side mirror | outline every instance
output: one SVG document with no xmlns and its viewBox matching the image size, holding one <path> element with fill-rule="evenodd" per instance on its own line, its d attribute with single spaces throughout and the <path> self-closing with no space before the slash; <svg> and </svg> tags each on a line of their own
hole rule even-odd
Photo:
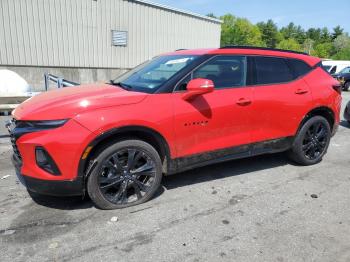
<svg viewBox="0 0 350 262">
<path fill-rule="evenodd" d="M 200 95 L 201 95 L 215 91 L 214 90 L 214 85 L 213 81 L 208 79 L 198 78 L 199 79 L 194 79 L 190 81 L 187 85 L 187 93 L 186 91 L 182 98 L 187 101 L 191 100 Z"/>
</svg>

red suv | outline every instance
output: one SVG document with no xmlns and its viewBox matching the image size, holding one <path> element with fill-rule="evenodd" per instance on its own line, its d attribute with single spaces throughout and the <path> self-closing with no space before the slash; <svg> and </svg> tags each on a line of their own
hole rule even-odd
<svg viewBox="0 0 350 262">
<path fill-rule="evenodd" d="M 18 175 L 29 191 L 53 195 L 83 195 L 86 191 L 97 207 L 104 209 L 120 208 L 142 203 L 150 199 L 159 187 L 163 176 L 210 164 L 262 154 L 286 151 L 293 160 L 303 166 L 319 163 L 326 152 L 332 135 L 337 130 L 341 100 L 340 85 L 322 68 L 320 59 L 305 54 L 282 50 L 234 46 L 217 49 L 193 50 L 180 50 L 162 55 L 144 63 L 107 84 L 81 86 L 46 92 L 23 102 L 13 113 L 13 120 L 8 125 L 14 150 L 13 161 Z"/>
</svg>

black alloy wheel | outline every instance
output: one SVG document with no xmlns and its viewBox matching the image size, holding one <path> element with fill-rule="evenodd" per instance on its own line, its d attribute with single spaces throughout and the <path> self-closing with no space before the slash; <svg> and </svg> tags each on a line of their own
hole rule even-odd
<svg viewBox="0 0 350 262">
<path fill-rule="evenodd" d="M 89 195 L 97 207 L 104 209 L 111 209 L 122 208 L 139 204 L 145 202 L 151 198 L 159 187 L 162 175 L 162 167 L 159 155 L 155 149 L 149 144 L 139 140 L 124 140 L 110 146 L 103 150 L 96 159 L 98 163 L 89 178 L 87 187 Z"/>
<path fill-rule="evenodd" d="M 302 165 L 312 165 L 317 163 L 321 161 L 323 157 L 326 153 L 330 142 L 331 134 L 331 129 L 330 124 L 327 119 L 322 116 L 313 116 L 306 121 L 301 127 L 294 139 L 294 141 L 292 146 L 288 153 L 289 158 L 295 162 Z"/>
<path fill-rule="evenodd" d="M 126 204 L 134 202 L 141 199 L 150 189 L 155 177 L 156 169 L 155 164 L 147 153 L 141 150 L 132 148 L 125 148 L 127 149 L 122 149 L 116 152 L 104 161 L 103 166 L 100 172 L 99 181 L 99 188 L 106 199 L 115 204 Z"/>
<path fill-rule="evenodd" d="M 306 132 L 306 133 L 303 140 L 302 149 L 307 159 L 313 160 L 317 159 L 320 155 L 322 155 L 326 147 L 328 138 L 328 132 L 329 132 L 326 126 L 323 122 L 317 122 L 313 124 L 312 124 Z"/>
</svg>

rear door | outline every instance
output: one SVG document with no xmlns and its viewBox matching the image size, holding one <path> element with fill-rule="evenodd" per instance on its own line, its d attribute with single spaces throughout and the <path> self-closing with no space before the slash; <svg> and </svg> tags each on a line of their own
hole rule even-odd
<svg viewBox="0 0 350 262">
<path fill-rule="evenodd" d="M 227 151 L 225 155 L 233 154 L 248 153 L 247 147 L 242 146 L 251 142 L 251 138 L 250 134 L 251 128 L 250 121 L 252 98 L 252 89 L 246 86 L 247 64 L 247 58 L 244 56 L 224 55 L 224 56 L 219 55 L 214 57 L 195 70 L 179 83 L 177 89 L 173 94 L 174 112 L 174 130 L 176 137 L 176 145 L 178 156 L 180 157 L 211 152 L 221 149 L 233 149 Z M 182 100 L 182 97 L 186 89 L 186 85 L 190 80 L 196 78 L 204 78 L 212 80 L 215 85 L 215 90 L 211 93 L 206 94 L 199 96 L 191 101 Z M 207 155 L 205 160 L 209 160 L 213 155 Z M 216 155 L 217 158 L 222 155 Z"/>
<path fill-rule="evenodd" d="M 253 142 L 257 142 L 294 136 L 301 121 L 312 105 L 312 97 L 310 89 L 302 77 L 310 71 L 312 68 L 301 60 L 273 57 L 256 56 L 250 58 L 253 65 L 253 97 L 254 102 L 252 105 L 252 138 Z"/>
</svg>

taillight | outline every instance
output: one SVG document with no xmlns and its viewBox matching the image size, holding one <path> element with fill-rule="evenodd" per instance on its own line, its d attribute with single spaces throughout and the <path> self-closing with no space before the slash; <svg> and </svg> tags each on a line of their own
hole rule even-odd
<svg viewBox="0 0 350 262">
<path fill-rule="evenodd" d="M 340 83 L 336 83 L 338 84 L 335 84 L 332 86 L 335 91 L 340 94 L 341 94 L 342 88 L 341 84 Z"/>
</svg>

